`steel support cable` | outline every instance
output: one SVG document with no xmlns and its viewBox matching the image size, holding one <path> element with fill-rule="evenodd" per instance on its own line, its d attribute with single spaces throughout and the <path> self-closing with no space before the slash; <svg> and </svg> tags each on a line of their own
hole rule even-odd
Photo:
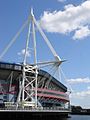
<svg viewBox="0 0 90 120">
<path fill-rule="evenodd" d="M 50 61 L 40 62 L 36 64 L 31 64 L 34 65 L 38 65 L 39 68 L 47 67 L 48 66 L 56 64 L 60 64 L 59 65 L 63 62 L 65 61 L 63 60 L 64 61 L 59 61 L 55 60 L 57 61 Z"/>
<path fill-rule="evenodd" d="M 57 70 L 58 68 L 58 78 L 61 83 L 61 75 L 60 70 L 60 66 L 58 66 Z"/>
<path fill-rule="evenodd" d="M 44 81 L 46 78 L 48 74 L 47 72 L 42 79 L 40 81 L 42 82 L 43 81 L 41 88 L 45 87 L 44 86 Z M 51 72 L 55 66 L 50 66 L 49 70 L 51 70 L 48 72 Z M 41 98 L 40 96 L 38 99 L 38 102 Z M 43 92 L 42 90 L 41 95 Z"/>
<path fill-rule="evenodd" d="M 0 61 L 5 54 L 6 54 L 9 49 L 13 44 L 19 36 L 20 34 L 24 29 L 28 23 L 29 20 L 26 20 L 25 22 L 16 34 L 12 39 L 8 45 L 7 45 L 3 51 L 0 56 Z"/>
<path fill-rule="evenodd" d="M 50 64 L 39 66 L 38 64 L 38 68 L 44 68 L 54 64 L 54 63 Z"/>
<path fill-rule="evenodd" d="M 69 87 L 71 93 L 72 91 L 73 93 L 73 90 L 69 83 L 68 84 L 67 79 L 62 69 L 60 67 L 60 69 L 65 81 Z"/>
<path fill-rule="evenodd" d="M 55 68 L 57 67 L 53 64 L 54 65 L 50 66 L 49 71 L 50 72 L 54 71 L 53 75 L 55 75 L 56 71 Z M 44 80 L 46 76 L 47 78 L 48 73 L 46 73 L 42 79 L 40 81 L 42 82 L 43 81 L 41 88 L 45 87 L 44 86 Z M 40 97 L 37 99 L 40 100 Z M 51 78 L 53 77 L 49 78 L 50 81 Z M 40 92 L 43 93 L 43 92 L 44 91 Z M 50 83 L 50 82 L 49 81 L 49 83 Z M 39 83 L 38 82 L 38 84 L 39 84 Z"/>
<path fill-rule="evenodd" d="M 54 65 L 50 66 L 52 65 L 48 65 L 51 67 L 47 70 L 50 72 L 52 72 L 52 71 L 55 66 Z M 45 80 L 44 79 L 48 76 L 48 73 L 46 72 L 43 78 L 40 80 L 41 82 Z M 41 89 L 43 87 L 43 83 L 42 85 Z"/>
<path fill-rule="evenodd" d="M 58 60 L 61 60 L 59 56 L 57 54 L 50 42 L 42 30 L 40 26 L 36 20 L 34 16 L 33 14 L 33 18 L 34 22 L 38 29 L 41 35 L 44 39 L 46 43 L 50 49 L 56 60 L 58 57 Z"/>
<path fill-rule="evenodd" d="M 54 68 L 54 72 L 53 75 L 55 75 L 57 69 L 55 65 L 53 65 L 51 70 L 50 68 L 51 72 Z M 48 82 L 47 84 L 46 82 L 47 86 L 48 86 L 51 81 L 52 77 L 53 76 L 50 76 Z M 41 79 L 42 80 L 44 80 L 44 78 L 47 77 L 47 73 L 43 76 L 45 77 Z M 42 88 L 44 87 L 45 89 L 44 84 L 43 82 L 41 89 Z M 41 97 L 39 97 L 38 99 L 39 101 Z M 41 95 L 43 92 L 42 90 Z"/>
<path fill-rule="evenodd" d="M 46 78 L 48 74 L 47 72 L 42 79 L 40 81 L 42 82 L 43 81 L 41 88 L 45 87 L 44 86 L 44 81 Z M 52 71 L 55 66 L 50 66 L 49 70 L 51 70 L 48 72 Z M 38 100 L 39 101 L 41 97 L 39 97 Z M 43 93 L 43 92 L 44 91 L 40 92 Z"/>
<path fill-rule="evenodd" d="M 47 89 L 51 81 L 52 77 L 53 76 L 50 76 L 48 82 L 46 83 L 47 85 L 43 88 L 46 88 Z M 56 71 L 55 70 L 53 74 L 55 75 Z M 39 97 L 38 99 L 39 101 L 41 97 Z M 41 94 L 45 92 L 43 91 L 42 91 Z M 42 97 L 43 99 L 43 96 Z"/>
<path fill-rule="evenodd" d="M 47 89 L 51 81 L 52 77 L 53 76 L 50 76 L 48 82 L 46 83 L 47 85 L 46 87 Z M 57 68 L 56 65 L 53 73 L 54 76 L 57 71 Z"/>
</svg>

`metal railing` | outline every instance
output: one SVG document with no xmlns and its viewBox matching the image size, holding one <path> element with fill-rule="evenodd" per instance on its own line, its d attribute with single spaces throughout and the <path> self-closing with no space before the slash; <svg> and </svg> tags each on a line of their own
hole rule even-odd
<svg viewBox="0 0 90 120">
<path fill-rule="evenodd" d="M 69 112 L 71 110 L 69 108 L 57 107 L 36 107 L 38 108 L 32 107 L 34 108 L 30 107 L 23 107 L 25 108 L 19 107 L 16 109 L 16 105 L 11 105 L 13 106 L 8 106 L 0 108 L 0 111 L 20 111 L 18 110 L 23 111 L 32 111 L 30 112 L 35 111 L 49 111 L 47 112 L 52 111 L 56 111 Z"/>
</svg>

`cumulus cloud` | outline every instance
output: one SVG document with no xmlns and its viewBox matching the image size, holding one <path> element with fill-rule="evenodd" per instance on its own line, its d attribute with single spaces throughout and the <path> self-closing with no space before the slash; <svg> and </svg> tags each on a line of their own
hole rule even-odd
<svg viewBox="0 0 90 120">
<path fill-rule="evenodd" d="M 87 89 L 90 90 L 90 86 L 88 86 Z"/>
<path fill-rule="evenodd" d="M 69 33 L 73 31 L 74 31 L 74 34 L 73 39 L 83 39 L 81 38 L 86 37 L 90 35 L 90 27 L 89 29 L 90 23 L 90 0 L 86 0 L 88 1 L 85 1 L 81 4 L 77 6 L 75 6 L 72 4 L 66 5 L 64 8 L 64 10 L 54 11 L 55 12 L 44 11 L 44 14 L 41 16 L 40 23 L 43 29 L 44 29 L 48 32 L 62 33 L 65 34 Z"/>
<path fill-rule="evenodd" d="M 90 78 L 86 77 L 88 78 L 79 78 L 73 79 L 69 79 L 66 81 L 70 84 L 74 84 L 83 83 L 90 83 Z"/>
<path fill-rule="evenodd" d="M 67 0 L 58 0 L 58 2 L 65 2 Z"/>
<path fill-rule="evenodd" d="M 19 53 L 18 51 L 18 55 L 23 56 L 21 55 L 25 55 L 25 49 L 22 49 Z M 28 49 L 26 53 L 27 57 L 30 57 L 30 49 Z"/>
<path fill-rule="evenodd" d="M 80 99 L 85 98 L 89 96 L 90 96 L 90 88 L 89 90 L 83 91 L 73 93 L 72 92 L 70 97 L 73 98 L 82 98 Z"/>
<path fill-rule="evenodd" d="M 84 39 L 82 38 L 86 37 L 90 35 L 90 28 L 89 30 L 88 26 L 84 26 L 86 27 L 82 27 L 78 30 L 76 30 L 75 35 L 74 33 L 73 39 Z"/>
<path fill-rule="evenodd" d="M 70 100 L 71 104 L 76 105 L 78 105 L 84 108 L 90 108 L 90 90 L 82 90 L 84 91 L 75 92 L 70 94 Z"/>
</svg>

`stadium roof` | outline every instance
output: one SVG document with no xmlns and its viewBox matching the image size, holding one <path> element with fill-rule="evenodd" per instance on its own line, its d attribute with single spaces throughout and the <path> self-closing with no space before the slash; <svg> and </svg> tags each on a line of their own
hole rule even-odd
<svg viewBox="0 0 90 120">
<path fill-rule="evenodd" d="M 15 63 L 12 63 L 0 62 L 0 79 L 2 80 L 6 80 L 10 74 L 12 70 L 13 72 L 14 70 L 14 75 L 13 79 L 15 79 L 22 71 L 22 66 L 24 65 L 17 63 L 19 64 Z M 57 85 L 57 86 L 61 88 L 66 92 L 67 91 L 67 87 L 65 86 L 60 82 L 52 76 L 47 72 L 43 70 L 40 69 L 39 71 L 39 75 L 43 77 L 45 76 L 45 77 L 49 79 L 49 77 L 52 77 L 51 82 L 52 82 Z M 47 74 L 47 76 L 44 75 Z"/>
</svg>

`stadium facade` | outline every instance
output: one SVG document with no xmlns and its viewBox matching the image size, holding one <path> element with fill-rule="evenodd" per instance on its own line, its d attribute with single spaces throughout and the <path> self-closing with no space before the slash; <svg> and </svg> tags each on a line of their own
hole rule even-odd
<svg viewBox="0 0 90 120">
<path fill-rule="evenodd" d="M 37 112 L 50 113 L 50 111 L 54 113 L 55 112 L 57 112 L 67 114 L 70 112 L 70 104 L 69 95 L 67 91 L 67 87 L 64 85 L 53 76 L 40 68 L 45 67 L 51 65 L 56 69 L 59 70 L 59 67 L 63 61 L 60 58 L 56 52 L 48 39 L 40 26 L 40 25 L 36 20 L 33 13 L 33 9 L 31 9 L 31 13 L 27 21 L 25 21 L 25 22 L 21 28 L 3 51 L 1 55 L 0 56 L 0 60 L 1 60 L 8 50 L 19 36 L 26 26 L 28 25 L 28 33 L 25 48 L 24 58 L 22 63 L 16 63 L 0 62 L 0 110 L 6 111 L 4 110 L 17 111 L 27 111 L 36 113 Z M 37 50 L 36 43 L 35 28 L 37 28 L 41 35 L 51 52 L 54 57 L 54 60 L 48 61 L 46 61 L 38 63 L 37 58 Z M 33 41 L 33 55 L 34 57 L 33 64 L 27 64 L 27 52 L 29 47 L 29 43 L 31 35 L 32 35 Z M 39 66 L 41 65 L 42 67 Z"/>
<path fill-rule="evenodd" d="M 48 73 L 44 71 L 39 69 L 38 72 L 38 86 L 37 91 L 38 103 L 44 108 L 53 109 L 51 108 L 58 109 L 69 110 L 69 103 L 70 105 L 69 96 L 67 94 L 67 88 L 60 82 Z M 0 99 L 1 109 L 3 104 L 3 108 L 6 109 L 10 107 L 11 106 L 15 106 L 17 102 L 21 81 L 22 81 L 23 65 L 21 64 L 10 63 L 0 62 Z M 33 105 L 29 105 L 28 108 L 29 110 L 32 106 L 33 108 Z M 30 75 L 27 73 L 26 73 L 28 77 L 30 76 L 34 76 L 32 75 L 34 74 Z M 33 93 L 33 98 L 33 100 L 35 96 Z M 33 92 L 34 92 L 34 87 L 32 91 Z M 27 90 L 28 91 L 29 87 Z"/>
</svg>

